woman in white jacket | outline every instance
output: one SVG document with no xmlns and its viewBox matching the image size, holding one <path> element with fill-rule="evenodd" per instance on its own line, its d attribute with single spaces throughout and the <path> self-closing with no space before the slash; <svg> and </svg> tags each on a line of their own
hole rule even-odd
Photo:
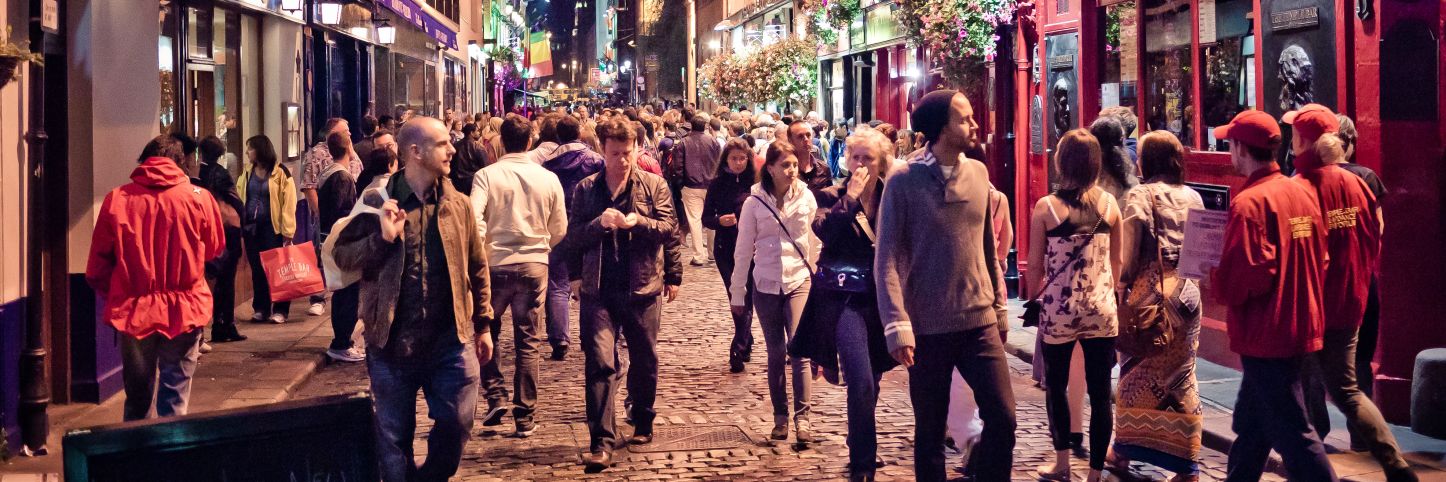
<svg viewBox="0 0 1446 482">
<path fill-rule="evenodd" d="M 775 418 L 771 439 L 786 440 L 790 415 L 787 400 L 787 383 L 784 367 L 788 345 L 799 323 L 809 293 L 813 259 L 819 250 L 810 226 L 817 210 L 817 203 L 805 184 L 798 179 L 798 160 L 787 142 L 774 142 L 768 147 L 759 183 L 753 186 L 749 197 L 744 201 L 738 221 L 738 236 L 734 256 L 735 266 L 751 266 L 754 285 L 753 304 L 763 331 L 767 350 L 767 377 Z M 808 420 L 810 409 L 810 377 L 801 358 L 791 359 L 794 397 L 793 410 L 796 443 L 805 444 L 813 441 Z M 744 310 L 750 269 L 737 269 L 733 271 L 729 303 L 736 314 Z"/>
</svg>

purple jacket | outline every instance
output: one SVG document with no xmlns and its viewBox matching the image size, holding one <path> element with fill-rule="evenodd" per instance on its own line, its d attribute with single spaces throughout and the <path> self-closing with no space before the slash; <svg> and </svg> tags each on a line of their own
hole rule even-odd
<svg viewBox="0 0 1446 482">
<path fill-rule="evenodd" d="M 543 162 L 542 166 L 557 175 L 563 188 L 566 205 L 571 206 L 574 191 L 578 183 L 583 179 L 595 173 L 602 171 L 604 166 L 604 160 L 603 156 L 589 148 L 586 144 L 579 142 L 573 142 L 560 146 L 552 152 L 549 159 Z"/>
</svg>

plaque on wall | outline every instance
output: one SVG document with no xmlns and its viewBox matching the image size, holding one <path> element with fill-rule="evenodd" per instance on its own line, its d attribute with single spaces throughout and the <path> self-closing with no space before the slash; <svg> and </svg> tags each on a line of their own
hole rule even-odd
<svg viewBox="0 0 1446 482">
<path fill-rule="evenodd" d="M 1261 31 L 1263 48 L 1265 96 L 1260 103 L 1266 112 L 1278 117 L 1288 111 L 1310 103 L 1318 103 L 1334 109 L 1338 108 L 1336 96 L 1336 56 L 1334 2 L 1330 0 L 1261 0 L 1261 7 L 1269 26 Z"/>
<path fill-rule="evenodd" d="M 1052 147 L 1064 133 L 1079 126 L 1078 99 L 1077 56 L 1078 48 L 1078 32 L 1046 36 L 1045 46 L 1049 67 L 1044 88 L 1046 139 L 1046 148 Z"/>
<path fill-rule="evenodd" d="M 1036 95 L 1031 98 L 1029 125 L 1030 131 L 1030 145 L 1031 153 L 1036 154 L 1044 154 L 1045 150 L 1044 145 L 1043 121 L 1044 117 L 1043 110 L 1043 102 L 1041 96 Z"/>
</svg>

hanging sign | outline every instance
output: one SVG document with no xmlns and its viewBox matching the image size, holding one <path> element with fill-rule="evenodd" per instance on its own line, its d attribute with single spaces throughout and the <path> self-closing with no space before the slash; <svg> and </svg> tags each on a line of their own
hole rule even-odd
<svg viewBox="0 0 1446 482">
<path fill-rule="evenodd" d="M 59 33 L 58 6 L 58 0 L 43 0 L 42 5 L 41 26 L 44 31 L 48 33 Z"/>
</svg>

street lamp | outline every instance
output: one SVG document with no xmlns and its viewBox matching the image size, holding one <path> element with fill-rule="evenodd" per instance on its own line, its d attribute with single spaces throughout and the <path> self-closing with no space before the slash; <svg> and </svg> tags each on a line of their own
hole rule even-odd
<svg viewBox="0 0 1446 482">
<path fill-rule="evenodd" d="M 719 50 L 721 47 L 721 42 L 717 39 L 709 41 L 708 46 L 711 50 Z"/>
<path fill-rule="evenodd" d="M 327 1 L 319 4 L 320 14 L 320 20 L 322 24 L 329 25 L 335 25 L 340 23 L 342 10 L 342 4 L 334 1 Z"/>
<path fill-rule="evenodd" d="M 396 32 L 396 28 L 390 24 L 388 19 L 383 18 L 377 21 L 377 35 L 378 43 L 385 45 L 390 45 L 395 42 Z"/>
<path fill-rule="evenodd" d="M 282 10 L 294 12 L 302 10 L 302 0 L 282 0 L 281 5 Z"/>
</svg>

